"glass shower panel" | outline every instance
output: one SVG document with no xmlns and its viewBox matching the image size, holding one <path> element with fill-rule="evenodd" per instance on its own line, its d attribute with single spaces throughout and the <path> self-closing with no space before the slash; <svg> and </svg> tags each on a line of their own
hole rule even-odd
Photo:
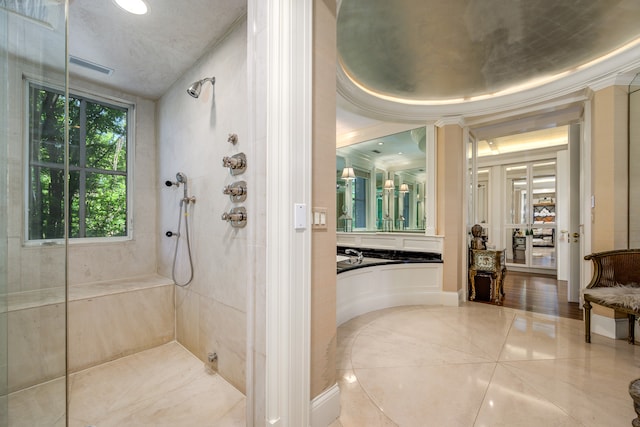
<svg viewBox="0 0 640 427">
<path fill-rule="evenodd" d="M 2 99 L 0 103 L 0 148 L 0 194 L 0 425 L 4 426 L 8 425 L 8 361 L 7 332 L 8 326 L 7 317 L 7 291 L 8 287 L 7 260 L 8 251 L 7 236 L 7 155 L 8 128 L 7 119 L 9 104 L 6 95 L 8 91 L 8 79 L 3 78 L 0 92 Z M 3 30 L 0 34 L 0 76 L 7 76 L 9 56 L 8 51 L 8 34 Z M 0 8 L 0 28 L 7 28 L 8 22 L 7 12 Z"/>
<path fill-rule="evenodd" d="M 66 239 L 54 239 L 43 242 L 30 242 L 27 236 L 28 216 L 24 209 L 27 203 L 26 144 L 34 134 L 43 135 L 42 128 L 47 125 L 65 127 L 64 119 L 57 123 L 42 123 L 39 117 L 28 117 L 28 82 L 49 84 L 64 92 L 66 87 L 66 0 L 49 1 L 33 0 L 20 1 L 0 0 L 0 77 L 2 84 L 0 97 L 0 220 L 0 426 L 67 426 L 66 394 Z M 45 181 L 39 183 L 45 188 L 49 183 Z"/>
</svg>

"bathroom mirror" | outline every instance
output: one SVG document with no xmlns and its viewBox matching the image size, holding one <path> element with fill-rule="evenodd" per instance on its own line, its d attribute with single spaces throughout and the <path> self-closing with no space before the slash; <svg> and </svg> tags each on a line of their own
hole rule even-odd
<svg viewBox="0 0 640 427">
<path fill-rule="evenodd" d="M 424 232 L 426 219 L 425 199 L 427 175 L 426 170 L 426 127 L 417 128 L 341 147 L 336 150 L 336 169 L 337 225 L 338 231 L 415 232 Z"/>
</svg>

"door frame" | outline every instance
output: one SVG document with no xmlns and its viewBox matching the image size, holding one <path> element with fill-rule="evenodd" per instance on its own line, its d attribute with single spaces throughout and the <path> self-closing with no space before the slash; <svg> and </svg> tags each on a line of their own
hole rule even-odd
<svg viewBox="0 0 640 427">
<path fill-rule="evenodd" d="M 587 95 L 562 105 L 550 100 L 549 105 L 553 111 L 549 112 L 546 104 L 537 107 L 533 110 L 522 111 L 514 110 L 495 117 L 484 117 L 479 120 L 467 120 L 465 130 L 472 133 L 479 140 L 494 138 L 511 133 L 515 133 L 520 129 L 535 130 L 551 124 L 559 126 L 580 123 L 581 127 L 579 172 L 580 176 L 579 184 L 580 188 L 580 222 L 577 227 L 580 234 L 578 277 L 568 279 L 572 286 L 568 300 L 573 301 L 575 296 L 585 285 L 585 278 L 591 276 L 591 266 L 582 260 L 585 254 L 591 252 L 591 157 L 591 101 Z M 490 220 L 490 233 L 494 234 L 499 233 L 498 240 L 490 236 L 490 240 L 504 241 L 502 227 L 497 227 L 493 220 Z M 499 195 L 492 196 L 491 203 L 499 202 L 504 204 L 504 195 L 501 191 Z M 499 179 L 502 183 L 503 174 L 496 174 L 494 169 L 490 174 L 491 180 Z M 475 199 L 466 191 L 467 203 L 475 203 Z M 497 162 L 489 162 L 475 169 L 495 166 Z M 474 155 L 469 161 L 474 163 L 478 160 Z M 559 237 L 559 231 L 557 231 L 556 241 Z M 502 211 L 499 217 L 502 223 Z"/>
</svg>

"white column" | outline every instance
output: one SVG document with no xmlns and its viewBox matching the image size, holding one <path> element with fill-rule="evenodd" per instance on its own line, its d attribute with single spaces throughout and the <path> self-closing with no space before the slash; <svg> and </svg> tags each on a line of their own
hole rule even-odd
<svg viewBox="0 0 640 427">
<path fill-rule="evenodd" d="M 254 218 L 265 223 L 266 246 L 266 264 L 264 293 L 265 303 L 265 345 L 264 372 L 253 369 L 253 377 L 264 376 L 264 395 L 254 395 L 253 407 L 264 409 L 264 421 L 257 417 L 255 422 L 271 426 L 300 427 L 309 425 L 310 393 L 310 326 L 311 242 L 310 217 L 311 207 L 312 51 L 312 0 L 250 0 L 250 10 L 260 25 L 249 29 L 250 46 L 264 46 L 248 53 L 250 63 L 254 64 L 255 71 L 250 82 L 253 92 L 258 93 L 255 109 L 255 127 L 265 130 L 266 158 L 266 207 L 263 218 Z M 307 212 L 303 228 L 294 228 L 294 204 L 305 204 Z"/>
<path fill-rule="evenodd" d="M 426 217 L 425 230 L 425 235 L 435 235 L 437 222 L 436 213 L 436 195 L 437 165 L 436 134 L 436 126 L 433 124 L 426 124 L 426 174 L 427 180 L 425 185 L 424 212 Z"/>
</svg>

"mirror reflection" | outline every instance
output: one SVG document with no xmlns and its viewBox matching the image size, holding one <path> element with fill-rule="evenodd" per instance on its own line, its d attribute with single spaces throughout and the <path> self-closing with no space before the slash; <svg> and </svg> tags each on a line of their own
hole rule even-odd
<svg viewBox="0 0 640 427">
<path fill-rule="evenodd" d="M 426 220 L 425 198 L 426 178 L 426 129 L 421 127 L 410 130 L 338 148 L 336 152 L 336 213 L 338 231 L 348 232 L 352 231 L 407 232 L 424 232 Z"/>
</svg>

